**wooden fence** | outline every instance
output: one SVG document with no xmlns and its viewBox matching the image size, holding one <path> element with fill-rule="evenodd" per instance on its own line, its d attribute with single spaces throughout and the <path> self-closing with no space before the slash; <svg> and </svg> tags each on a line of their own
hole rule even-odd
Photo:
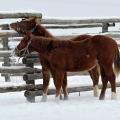
<svg viewBox="0 0 120 120">
<path fill-rule="evenodd" d="M 35 85 L 35 80 L 38 79 L 42 78 L 41 69 L 34 68 L 34 64 L 39 62 L 38 54 L 35 53 L 31 54 L 26 58 L 22 58 L 22 62 L 19 66 L 19 64 L 15 64 L 18 65 L 13 67 L 10 63 L 11 59 L 10 60 L 11 54 L 11 49 L 12 49 L 10 45 L 11 42 L 20 41 L 22 36 L 20 34 L 18 37 L 18 33 L 10 30 L 9 25 L 7 24 L 0 25 L 0 26 L 4 31 L 1 31 L 0 34 L 0 42 L 1 42 L 3 46 L 4 47 L 0 49 L 0 57 L 3 57 L 4 64 L 3 65 L 0 69 L 0 73 L 5 76 L 6 81 L 9 81 L 10 78 L 9 78 L 11 74 L 16 74 L 16 75 L 20 74 L 23 76 L 23 80 L 25 80 L 27 85 L 24 86 L 8 87 L 3 88 L 5 87 L 0 88 L 0 92 L 9 92 L 26 90 L 25 93 L 25 95 L 28 101 L 33 102 L 35 102 L 35 96 L 42 95 L 42 85 Z M 19 18 L 27 18 L 35 16 L 40 19 L 41 24 L 45 25 L 47 29 L 61 29 L 82 28 L 101 27 L 102 29 L 102 33 L 98 33 L 98 34 L 102 34 L 116 39 L 120 39 L 120 35 L 119 32 L 113 32 L 113 33 L 108 31 L 108 27 L 114 27 L 116 22 L 117 23 L 120 22 L 120 20 L 119 18 L 115 18 L 97 19 L 84 19 L 74 20 L 50 19 L 42 19 L 42 14 L 40 13 L 34 14 L 30 13 L 26 13 L 2 14 L 0 12 L 0 19 Z M 94 88 L 91 86 L 83 87 L 79 86 L 81 87 L 69 88 L 68 91 L 69 93 L 73 92 L 77 92 L 91 90 Z M 61 35 L 62 36 L 54 36 L 61 39 L 69 39 L 75 36 L 72 35 L 69 35 L 65 36 Z M 56 90 L 52 89 L 48 89 L 48 94 L 54 94 Z M 75 73 L 68 73 L 68 75 L 75 75 L 73 74 Z M 118 83 L 117 86 L 120 87 L 120 83 Z M 80 74 L 78 71 L 76 74 Z M 85 73 L 87 72 L 83 73 L 82 74 L 87 74 Z M 12 39 L 9 38 L 12 37 Z M 55 24 L 57 25 L 52 25 Z M 23 65 L 24 63 L 24 67 Z"/>
</svg>

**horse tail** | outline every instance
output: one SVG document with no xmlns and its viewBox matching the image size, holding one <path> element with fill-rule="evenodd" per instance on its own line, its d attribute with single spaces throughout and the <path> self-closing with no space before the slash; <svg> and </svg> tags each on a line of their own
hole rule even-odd
<svg viewBox="0 0 120 120">
<path fill-rule="evenodd" d="M 115 55 L 114 64 L 114 71 L 117 76 L 118 76 L 118 75 L 120 71 L 120 55 L 118 47 L 117 47 L 115 51 Z"/>
</svg>

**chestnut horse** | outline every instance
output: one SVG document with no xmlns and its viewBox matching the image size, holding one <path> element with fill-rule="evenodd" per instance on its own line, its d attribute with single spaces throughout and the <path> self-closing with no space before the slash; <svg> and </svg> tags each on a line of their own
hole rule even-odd
<svg viewBox="0 0 120 120">
<path fill-rule="evenodd" d="M 52 75 L 56 89 L 56 95 L 55 100 L 58 104 L 59 100 L 60 90 L 63 83 L 65 73 L 68 72 L 86 71 L 91 69 L 96 66 L 97 62 L 99 64 L 101 73 L 102 83 L 103 83 L 101 93 L 99 99 L 102 100 L 105 98 L 105 93 L 108 81 L 110 82 L 111 86 L 111 99 L 116 99 L 116 78 L 115 73 L 118 74 L 120 70 L 120 66 L 119 61 L 120 59 L 118 47 L 117 43 L 111 38 L 101 35 L 96 35 L 85 40 L 81 41 L 77 41 L 75 42 L 71 40 L 56 40 L 52 38 L 48 38 L 37 36 L 32 35 L 32 33 L 27 33 L 27 34 L 21 41 L 14 51 L 17 56 L 23 56 L 28 54 L 34 51 L 38 52 L 41 56 L 43 56 L 48 60 L 50 64 L 49 69 Z M 114 64 L 114 71 L 113 68 L 113 62 Z M 77 38 L 79 39 L 79 35 Z"/>
<path fill-rule="evenodd" d="M 34 35 L 39 36 L 47 37 L 51 38 L 55 38 L 54 36 L 50 34 L 51 33 L 47 31 L 47 29 L 38 22 L 36 16 L 35 18 L 25 19 L 19 22 L 13 23 L 9 25 L 16 31 L 21 34 L 25 34 L 29 31 L 31 31 Z M 47 97 L 46 94 L 47 96 L 47 90 L 49 82 L 50 76 L 50 71 L 49 73 L 50 69 L 49 71 L 50 66 L 49 61 L 43 56 L 39 55 L 40 59 L 40 62 L 42 66 L 43 82 L 43 96 L 41 101 L 46 101 Z M 98 63 L 94 68 L 88 71 L 93 81 L 94 92 L 94 96 L 97 97 L 98 97 L 98 89 L 99 73 L 99 68 Z M 63 85 L 62 88 L 63 86 L 64 99 L 68 99 L 67 91 L 66 86 L 67 88 L 67 74 L 65 73 Z M 80 41 L 85 39 L 91 37 L 90 35 L 85 35 L 87 34 L 79 36 L 79 40 L 76 36 L 74 39 L 70 39 L 73 41 Z"/>
</svg>

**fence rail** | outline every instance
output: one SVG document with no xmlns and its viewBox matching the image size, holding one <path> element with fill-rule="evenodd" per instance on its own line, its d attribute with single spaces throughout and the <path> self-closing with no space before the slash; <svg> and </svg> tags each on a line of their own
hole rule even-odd
<svg viewBox="0 0 120 120">
<path fill-rule="evenodd" d="M 89 24 L 94 23 L 119 23 L 120 21 L 120 17 L 116 18 L 111 18 L 107 17 L 109 18 L 93 18 L 89 19 L 91 18 L 85 18 L 87 19 L 83 18 L 84 19 L 80 18 L 72 19 L 73 18 L 69 19 L 51 19 L 53 18 L 50 19 L 46 19 L 48 18 L 44 19 L 43 18 L 39 21 L 43 24 L 86 24 L 91 23 Z"/>
<path fill-rule="evenodd" d="M 34 73 L 41 72 L 41 69 L 34 68 L 26 67 L 21 66 L 23 67 L 17 66 L 13 66 L 15 67 L 10 66 L 8 67 L 4 66 L 6 67 L 3 66 L 1 67 L 0 68 L 0 73 L 9 74 L 22 73 L 31 72 L 29 73 Z"/>
<path fill-rule="evenodd" d="M 90 86 L 86 86 L 72 87 L 70 88 L 69 86 L 67 90 L 68 92 L 69 93 L 79 92 L 79 96 L 80 94 L 80 92 L 93 90 L 93 86 L 89 85 Z M 27 90 L 26 92 L 25 90 L 24 96 L 27 97 L 40 96 L 44 93 L 43 92 L 42 90 L 31 91 Z M 50 95 L 52 95 L 56 93 L 55 89 L 54 88 L 52 89 L 48 89 L 48 90 L 47 94 Z M 116 87 L 120 87 L 120 83 L 118 82 L 116 85 Z M 107 88 L 111 88 L 111 85 L 109 84 L 108 83 Z M 99 87 L 100 90 L 102 87 L 102 85 L 97 86 Z"/>
<path fill-rule="evenodd" d="M 89 33 L 87 34 L 94 35 L 98 34 L 103 35 L 114 38 L 120 38 L 120 31 L 118 32 L 114 32 L 100 33 Z M 13 32 L 11 32 L 7 31 L 9 32 L 5 31 L 7 32 L 0 32 L 0 37 L 2 38 L 7 37 L 11 37 L 12 39 L 13 35 L 15 37 L 23 37 L 23 35 L 18 35 L 18 33 L 16 32 L 11 31 Z M 54 37 L 56 37 L 57 38 L 65 40 L 63 39 L 69 39 L 74 37 L 78 35 L 58 35 Z M 16 38 L 18 41 L 22 39 L 20 38 L 21 39 L 17 38 Z M 9 40 L 9 41 L 13 41 L 11 40 L 13 39 Z M 13 40 L 15 40 L 14 38 Z M 79 33 L 79 35 L 80 35 L 80 34 Z"/>
<path fill-rule="evenodd" d="M 0 19 L 5 19 L 18 18 L 24 18 L 35 17 L 36 16 L 38 18 L 42 18 L 42 14 L 40 13 L 0 13 Z"/>
</svg>

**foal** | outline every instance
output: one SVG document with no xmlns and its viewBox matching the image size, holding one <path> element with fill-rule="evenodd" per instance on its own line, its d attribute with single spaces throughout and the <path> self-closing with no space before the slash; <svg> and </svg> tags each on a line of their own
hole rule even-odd
<svg viewBox="0 0 120 120">
<path fill-rule="evenodd" d="M 119 61 L 120 59 L 118 47 L 117 43 L 111 38 L 101 35 L 96 35 L 85 40 L 79 42 L 75 42 L 70 40 L 63 41 L 65 40 L 56 40 L 52 38 L 46 38 L 32 35 L 31 33 L 28 33 L 21 41 L 17 47 L 15 48 L 15 52 L 17 56 L 26 55 L 34 51 L 38 52 L 41 56 L 44 56 L 48 60 L 50 64 L 49 69 L 54 79 L 54 83 L 56 88 L 56 95 L 55 100 L 58 104 L 59 100 L 60 90 L 63 83 L 65 73 L 71 71 L 71 72 L 82 71 L 86 71 L 91 69 L 96 66 L 97 62 L 99 64 L 101 72 L 101 76 L 103 85 L 99 99 L 102 100 L 105 98 L 105 93 L 108 81 L 110 82 L 111 86 L 111 99 L 116 99 L 116 78 L 112 66 L 114 62 L 114 69 L 116 73 L 117 74 L 118 74 L 120 70 L 120 66 Z M 79 40 L 79 35 L 78 38 Z"/>
<path fill-rule="evenodd" d="M 55 38 L 54 36 L 50 34 L 50 31 L 49 33 L 45 27 L 44 27 L 38 22 L 36 16 L 35 18 L 27 19 L 29 20 L 25 19 L 19 22 L 10 24 L 11 27 L 16 31 L 21 34 L 25 34 L 29 31 L 31 31 L 34 35 L 39 36 L 47 37 L 51 38 Z M 49 73 L 50 64 L 48 60 L 43 56 L 39 55 L 40 59 L 40 62 L 42 66 L 43 83 L 43 96 L 41 101 L 46 101 L 47 97 L 47 90 L 49 82 L 50 76 L 50 71 Z M 98 97 L 98 88 L 99 72 L 99 68 L 98 63 L 93 69 L 88 71 L 91 77 L 93 82 L 94 92 L 94 96 L 97 97 Z M 65 73 L 63 82 L 63 86 L 61 87 L 63 87 L 64 99 L 68 99 L 67 90 L 65 89 L 67 86 L 67 73 Z M 79 40 L 76 36 L 74 39 L 70 39 L 73 41 L 79 41 L 92 37 L 89 35 L 83 35 L 79 36 Z"/>
</svg>

